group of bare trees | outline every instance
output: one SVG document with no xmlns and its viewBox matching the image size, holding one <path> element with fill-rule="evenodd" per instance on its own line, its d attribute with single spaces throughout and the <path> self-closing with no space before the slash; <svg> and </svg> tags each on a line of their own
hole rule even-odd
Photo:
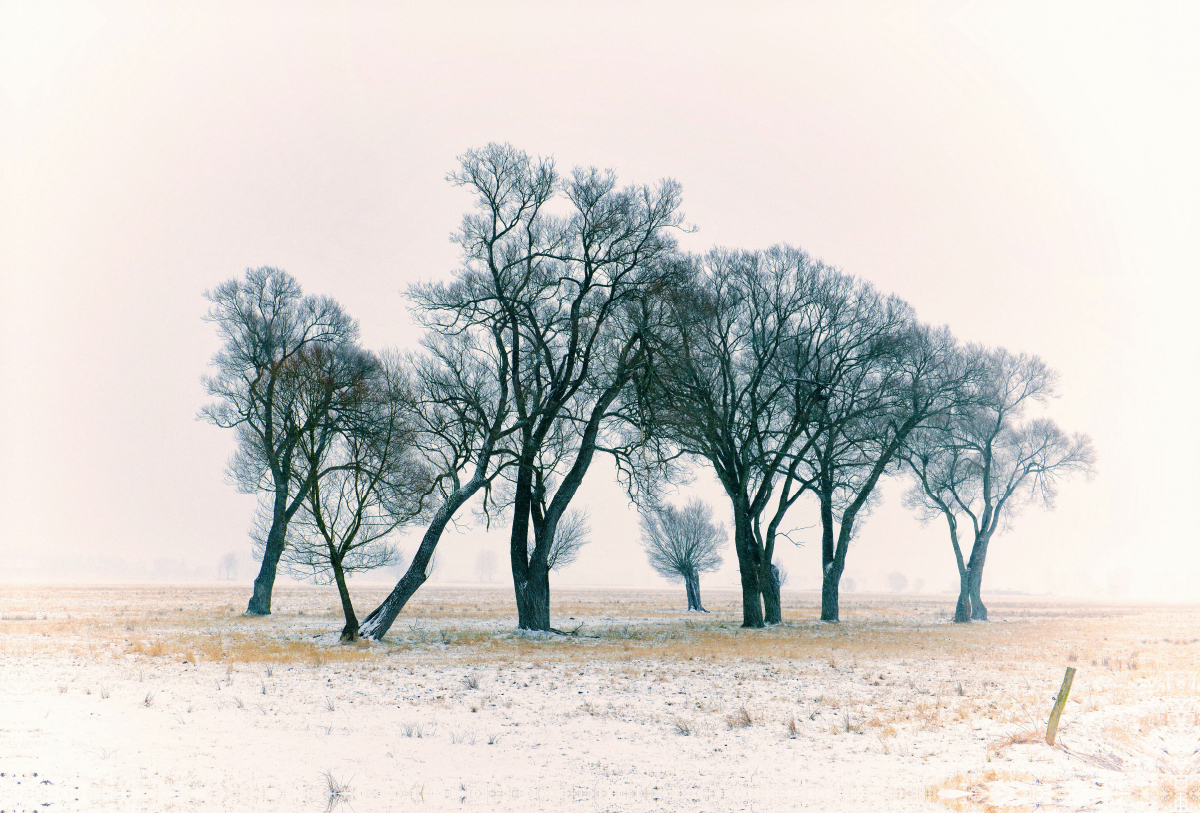
<svg viewBox="0 0 1200 813">
<path fill-rule="evenodd" d="M 838 621 L 838 589 L 851 541 L 872 505 L 880 479 L 907 467 L 917 484 L 907 498 L 923 518 L 946 517 L 963 584 L 958 620 L 987 617 L 978 593 L 989 541 L 1019 502 L 1052 500 L 1056 480 L 1072 471 L 1091 471 L 1093 452 L 1086 436 L 1068 437 L 1044 416 L 1026 417 L 1027 407 L 1053 395 L 1054 377 L 1038 359 L 959 345 L 947 330 L 922 325 L 907 304 L 786 245 L 759 252 L 719 250 L 697 257 L 680 252 L 673 235 L 683 224 L 677 183 L 620 187 L 613 172 L 582 168 L 562 176 L 551 159 L 535 159 L 505 144 L 466 153 L 449 181 L 471 191 L 477 203 L 455 235 L 463 263 L 449 281 L 413 285 L 407 293 L 425 334 L 420 351 L 376 355 L 357 346 L 357 325 L 330 299 L 304 296 L 295 280 L 277 269 L 256 269 L 209 292 L 210 315 L 226 342 L 205 385 L 215 400 L 202 414 L 213 423 L 237 430 L 239 446 L 229 468 L 241 489 L 265 494 L 257 536 L 264 556 L 247 613 L 268 613 L 277 565 L 338 583 L 346 619 L 343 638 L 381 637 L 427 578 L 444 529 L 476 495 L 480 513 L 509 522 L 509 556 L 520 628 L 551 630 L 549 572 L 572 562 L 590 536 L 587 515 L 571 506 L 597 453 L 611 456 L 630 499 L 642 510 L 644 543 L 654 569 L 684 580 L 690 609 L 701 610 L 698 575 L 719 565 L 724 532 L 699 502 L 678 509 L 662 503 L 661 492 L 692 460 L 710 464 L 730 500 L 745 627 L 782 621 L 775 543 L 787 535 L 786 515 L 805 493 L 817 501 L 821 520 L 823 620 Z M 345 587 L 345 572 L 392 562 L 391 531 L 419 519 L 426 530 L 401 580 L 381 605 L 359 623 Z M 966 560 L 956 534 L 965 517 L 973 524 L 975 545 Z"/>
</svg>

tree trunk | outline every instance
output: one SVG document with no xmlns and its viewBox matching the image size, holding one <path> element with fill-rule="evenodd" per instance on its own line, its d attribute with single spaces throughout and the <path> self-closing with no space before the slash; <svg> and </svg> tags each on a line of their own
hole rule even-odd
<svg viewBox="0 0 1200 813">
<path fill-rule="evenodd" d="M 516 585 L 519 617 L 519 628 L 538 631 L 551 631 L 549 606 L 550 600 L 548 569 L 536 561 L 529 563 L 527 570 L 527 578 L 525 582 Z"/>
<path fill-rule="evenodd" d="M 779 571 L 776 565 L 772 564 L 767 567 L 767 578 L 761 580 L 763 601 L 765 613 L 765 622 L 769 625 L 782 624 L 781 608 L 780 585 L 778 575 Z"/>
<path fill-rule="evenodd" d="M 429 566 L 443 531 L 458 509 L 472 497 L 483 485 L 483 477 L 476 477 L 450 496 L 437 512 L 427 529 L 407 571 L 381 605 L 369 614 L 359 625 L 358 635 L 371 640 L 379 640 L 386 634 L 407 602 L 427 579 Z"/>
<path fill-rule="evenodd" d="M 743 501 L 734 500 L 735 548 L 738 557 L 743 599 L 743 628 L 762 628 L 764 624 L 761 598 L 760 573 L 760 564 L 758 560 L 758 546 L 754 538 L 748 511 Z"/>
<path fill-rule="evenodd" d="M 839 623 L 839 587 L 842 570 L 835 562 L 831 562 L 824 570 L 822 584 L 822 605 L 821 620 L 830 623 Z"/>
<path fill-rule="evenodd" d="M 331 561 L 346 623 L 341 633 L 340 640 L 344 643 L 352 643 L 358 640 L 358 624 L 346 583 L 345 575 L 340 557 L 332 556 Z"/>
<path fill-rule="evenodd" d="M 536 625 L 535 587 L 531 587 L 533 576 L 529 553 L 529 536 L 532 502 L 533 475 L 532 470 L 532 453 L 526 450 L 521 459 L 514 488 L 512 525 L 510 531 L 510 562 L 512 570 L 514 590 L 517 607 L 519 629 L 539 629 Z M 527 438 L 524 444 L 527 450 L 531 443 Z"/>
<path fill-rule="evenodd" d="M 947 520 L 953 550 L 960 579 L 960 589 L 954 617 L 954 623 L 968 623 L 971 619 L 971 600 L 969 594 L 969 576 L 970 568 L 964 562 L 957 534 L 957 520 L 950 511 L 944 508 L 943 512 Z"/>
<path fill-rule="evenodd" d="M 510 547 L 518 609 L 519 629 L 551 631 L 548 557 L 557 531 L 557 523 L 578 491 L 594 457 L 599 429 L 608 408 L 615 400 L 631 374 L 628 367 L 625 372 L 617 376 L 596 402 L 579 441 L 579 449 L 574 463 L 565 474 L 544 516 L 537 509 L 544 499 L 542 479 L 538 479 L 538 493 L 535 500 L 532 466 L 534 457 L 532 452 L 542 441 L 536 438 L 526 441 L 525 448 L 530 450 L 524 458 L 518 475 L 514 500 L 514 517 Z M 528 549 L 529 526 L 533 525 L 535 544 L 531 554 Z"/>
<path fill-rule="evenodd" d="M 694 574 L 684 574 L 684 579 L 687 595 L 688 607 L 688 611 L 704 612 L 708 612 L 702 605 L 700 595 L 698 575 Z"/>
<path fill-rule="evenodd" d="M 264 553 L 259 573 L 254 582 L 252 595 L 245 614 L 258 616 L 271 614 L 272 593 L 279 561 L 285 546 L 288 517 L 286 513 L 286 492 L 277 492 L 273 511 L 272 524 L 264 548 Z"/>
<path fill-rule="evenodd" d="M 842 569 L 837 562 L 834 542 L 832 496 L 831 489 L 820 493 L 820 514 L 822 526 L 822 601 L 821 620 L 830 623 L 837 623 L 839 619 L 839 586 Z"/>
<path fill-rule="evenodd" d="M 954 620 L 955 623 L 969 623 L 971 619 L 972 602 L 969 593 L 969 571 L 963 570 L 960 574 L 960 589 L 955 611 Z"/>
<path fill-rule="evenodd" d="M 971 619 L 978 621 L 988 621 L 987 609 L 980 597 L 982 578 L 987 551 L 989 536 L 978 537 L 973 546 L 969 567 L 968 582 L 969 595 L 971 606 Z"/>
</svg>

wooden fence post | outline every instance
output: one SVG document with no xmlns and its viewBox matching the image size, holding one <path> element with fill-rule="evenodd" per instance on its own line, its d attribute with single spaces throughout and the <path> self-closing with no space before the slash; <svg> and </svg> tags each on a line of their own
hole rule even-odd
<svg viewBox="0 0 1200 813">
<path fill-rule="evenodd" d="M 1076 671 L 1076 667 L 1067 667 L 1062 685 L 1050 716 L 1046 734 L 1046 742 L 1050 745 L 1054 745 L 1059 721 L 1069 694 Z"/>
</svg>

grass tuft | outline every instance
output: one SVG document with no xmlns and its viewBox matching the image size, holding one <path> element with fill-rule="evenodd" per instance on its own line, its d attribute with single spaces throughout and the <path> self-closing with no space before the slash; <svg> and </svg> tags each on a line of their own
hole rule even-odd
<svg viewBox="0 0 1200 813">
<path fill-rule="evenodd" d="M 726 717 L 726 722 L 729 728 L 745 728 L 753 725 L 754 721 L 747 708 L 743 705 L 734 713 Z"/>
</svg>

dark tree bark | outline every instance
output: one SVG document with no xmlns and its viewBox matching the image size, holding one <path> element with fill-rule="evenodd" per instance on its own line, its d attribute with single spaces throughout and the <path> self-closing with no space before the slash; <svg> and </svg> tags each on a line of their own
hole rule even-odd
<svg viewBox="0 0 1200 813">
<path fill-rule="evenodd" d="M 545 599 L 546 610 L 544 619 L 540 617 L 537 596 L 538 590 L 529 553 L 530 519 L 532 500 L 533 465 L 532 460 L 534 450 L 526 429 L 523 453 L 518 465 L 513 504 L 513 519 L 510 531 L 510 562 L 512 570 L 519 629 L 549 630 L 548 594 Z"/>
<path fill-rule="evenodd" d="M 687 596 L 688 606 L 688 611 L 704 612 L 708 612 L 702 605 L 700 594 L 698 574 L 692 573 L 684 575 L 685 588 Z"/>
<path fill-rule="evenodd" d="M 442 534 L 456 512 L 484 486 L 484 477 L 477 476 L 452 494 L 444 501 L 431 521 L 406 572 L 384 601 L 359 624 L 358 633 L 361 637 L 378 641 L 386 634 L 408 601 L 427 580 L 430 563 Z"/>
<path fill-rule="evenodd" d="M 519 434 L 513 435 L 516 472 L 511 495 L 489 497 L 512 502 L 510 557 L 520 629 L 549 630 L 549 561 L 559 520 L 579 487 L 593 457 L 601 425 L 613 418 L 608 409 L 645 360 L 645 349 L 638 325 L 657 289 L 681 274 L 674 261 L 678 249 L 670 230 L 681 225 L 679 184 L 666 179 L 653 186 L 618 188 L 613 172 L 580 168 L 561 180 L 551 159 L 534 159 L 506 144 L 491 144 L 460 156 L 461 170 L 450 179 L 476 193 L 479 207 L 465 219 L 455 239 L 464 250 L 464 267 L 451 284 L 424 286 L 425 299 L 437 300 L 446 322 L 464 328 L 486 322 L 496 333 L 508 362 L 508 378 Z M 549 216 L 542 210 L 556 195 L 570 207 L 562 217 Z M 563 479 L 552 497 L 544 492 L 558 476 Z"/>
<path fill-rule="evenodd" d="M 550 623 L 549 556 L 553 546 L 558 524 L 579 489 L 595 455 L 601 426 L 609 415 L 609 410 L 640 365 L 644 350 L 641 340 L 636 336 L 630 338 L 616 356 L 612 380 L 594 403 L 579 439 L 575 459 L 547 506 L 544 494 L 533 495 L 532 476 L 526 489 L 527 499 L 521 500 L 522 479 L 519 474 L 512 536 L 510 542 L 514 567 L 514 583 L 517 596 L 519 628 L 544 631 L 552 631 Z M 528 533 L 531 524 L 534 532 L 534 550 L 528 553 Z M 518 525 L 522 502 L 526 507 L 524 513 L 525 521 Z"/>
<path fill-rule="evenodd" d="M 344 643 L 351 643 L 358 640 L 358 623 L 346 582 L 345 574 L 340 555 L 331 545 L 331 564 L 338 589 L 345 620 L 345 624 L 339 639 Z"/>
<path fill-rule="evenodd" d="M 438 456 L 444 461 L 440 481 L 447 484 L 442 503 L 434 514 L 405 573 L 385 600 L 359 624 L 359 636 L 378 641 L 386 634 L 406 604 L 428 578 L 433 557 L 445 529 L 459 510 L 480 491 L 492 484 L 504 465 L 497 447 L 515 428 L 508 425 L 511 409 L 509 398 L 507 357 L 503 350 L 499 331 L 492 331 L 497 351 L 492 361 L 496 367 L 473 361 L 475 345 L 461 337 L 445 343 L 429 342 L 435 360 L 428 358 L 423 366 L 417 365 L 424 393 L 418 433 L 430 439 L 429 457 Z M 460 482 L 459 473 L 474 460 L 474 473 L 466 483 Z"/>
<path fill-rule="evenodd" d="M 246 611 L 249 616 L 270 615 L 273 590 L 280 560 L 285 550 L 289 524 L 308 496 L 313 484 L 312 460 L 321 461 L 338 424 L 337 410 L 346 393 L 362 384 L 368 372 L 358 357 L 352 365 L 314 363 L 308 379 L 294 382 L 296 389 L 309 389 L 305 413 L 308 419 L 299 424 L 293 423 L 280 442 L 281 450 L 269 457 L 269 467 L 274 484 L 271 525 L 264 544 L 263 558 Z M 306 435 L 312 440 L 311 453 L 298 472 L 295 461 L 299 444 Z M 346 359 L 356 356 L 361 352 L 356 349 L 346 352 Z M 264 435 L 269 438 L 273 431 L 268 420 L 268 428 Z M 326 358 L 331 354 L 322 352 L 315 354 Z"/>
<path fill-rule="evenodd" d="M 773 623 L 780 617 L 778 598 L 770 584 L 770 541 L 757 533 L 759 518 L 775 490 L 778 474 L 804 451 L 795 448 L 814 416 L 821 389 L 810 382 L 820 361 L 813 351 L 837 307 L 837 292 L 847 284 L 844 276 L 791 247 L 777 246 L 763 252 L 713 251 L 696 261 L 696 280 L 689 289 L 676 294 L 673 321 L 658 343 L 661 379 L 655 397 L 657 428 L 688 454 L 710 462 L 733 508 L 734 538 L 743 592 L 743 627 L 755 628 L 764 626 L 764 600 Z"/>
<path fill-rule="evenodd" d="M 778 568 L 773 564 L 768 566 L 766 578 L 762 580 L 762 595 L 764 607 L 764 618 L 767 625 L 777 625 L 782 623 L 782 618 L 780 588 Z"/>
<path fill-rule="evenodd" d="M 954 623 L 966 623 L 970 621 L 972 616 L 972 603 L 969 591 L 969 567 L 965 564 L 957 534 L 957 522 L 951 513 L 946 516 L 949 523 L 952 546 L 955 554 L 960 583 L 959 595 L 956 604 L 954 619 Z"/>
<path fill-rule="evenodd" d="M 987 609 L 980 596 L 982 576 L 986 559 L 988 544 L 990 540 L 990 536 L 983 536 L 976 539 L 971 552 L 967 583 L 971 610 L 971 621 L 988 621 Z"/>
<path fill-rule="evenodd" d="M 735 550 L 738 558 L 743 600 L 743 628 L 761 628 L 765 626 L 761 597 L 762 587 L 759 576 L 761 571 L 760 552 L 757 542 L 754 538 L 750 515 L 745 498 L 735 502 Z"/>
<path fill-rule="evenodd" d="M 289 516 L 285 509 L 287 494 L 278 492 L 274 501 L 272 523 L 266 541 L 263 559 L 259 572 L 254 581 L 252 595 L 247 606 L 246 615 L 270 615 L 271 609 L 273 586 L 277 572 L 278 564 L 284 549 Z"/>
<path fill-rule="evenodd" d="M 883 300 L 866 284 L 857 296 L 861 315 L 849 323 L 846 374 L 823 405 L 822 435 L 811 461 L 821 505 L 823 582 L 822 595 L 822 621 L 838 622 L 838 587 L 856 525 L 880 479 L 902 456 L 912 433 L 928 422 L 939 420 L 951 411 L 974 373 L 948 329 L 932 329 L 915 321 L 910 307 L 894 298 Z M 834 517 L 839 506 L 842 515 Z"/>
<path fill-rule="evenodd" d="M 833 499 L 832 486 L 827 480 L 820 492 L 820 514 L 822 530 L 822 599 L 821 620 L 835 623 L 839 621 L 839 587 L 844 565 L 844 557 L 839 561 L 835 545 L 834 534 Z"/>
<path fill-rule="evenodd" d="M 840 598 L 839 594 L 840 580 L 844 567 L 838 567 L 836 563 L 830 563 L 825 570 L 822 581 L 822 590 L 821 597 L 822 601 L 821 620 L 830 623 L 838 623 L 840 619 Z"/>
</svg>

